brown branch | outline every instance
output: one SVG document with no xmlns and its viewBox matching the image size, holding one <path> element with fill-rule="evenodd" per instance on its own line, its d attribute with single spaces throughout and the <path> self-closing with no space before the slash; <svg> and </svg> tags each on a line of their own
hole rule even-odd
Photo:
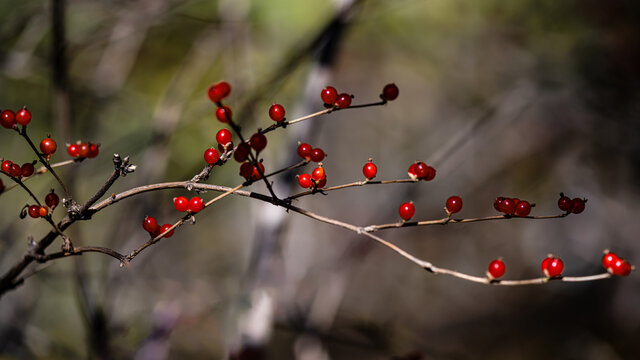
<svg viewBox="0 0 640 360">
<path fill-rule="evenodd" d="M 353 187 L 368 185 L 381 184 L 404 183 L 417 183 L 419 180 L 407 179 L 400 179 L 396 180 L 387 180 L 381 181 L 367 180 L 361 181 L 340 185 L 305 191 L 288 197 L 286 200 L 292 200 L 304 196 L 315 194 L 319 192 L 326 192 L 338 190 Z"/>
</svg>

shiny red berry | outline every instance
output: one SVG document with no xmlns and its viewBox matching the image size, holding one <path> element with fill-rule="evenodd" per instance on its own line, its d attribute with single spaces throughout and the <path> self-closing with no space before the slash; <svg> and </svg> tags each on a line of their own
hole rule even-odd
<svg viewBox="0 0 640 360">
<path fill-rule="evenodd" d="M 21 170 L 21 176 L 26 177 L 32 176 L 35 171 L 35 168 L 33 163 L 26 163 L 22 165 Z"/>
<path fill-rule="evenodd" d="M 9 175 L 16 178 L 22 176 L 22 170 L 20 165 L 13 163 L 12 162 L 11 168 L 9 172 Z"/>
<path fill-rule="evenodd" d="M 314 148 L 311 153 L 310 159 L 314 162 L 322 162 L 326 155 L 324 151 L 320 148 Z"/>
<path fill-rule="evenodd" d="M 363 174 L 367 180 L 369 180 L 375 178 L 377 174 L 377 166 L 373 163 L 371 159 L 369 159 L 369 160 L 363 167 Z"/>
<path fill-rule="evenodd" d="M 155 218 L 150 216 L 146 216 L 143 220 L 143 229 L 150 233 L 151 234 L 157 234 L 153 236 L 155 236 L 160 233 L 160 226 L 157 222 Z"/>
<path fill-rule="evenodd" d="M 217 150 L 213 148 L 209 148 L 205 150 L 204 155 L 204 159 L 207 164 L 212 165 L 217 163 L 220 157 L 218 150 Z"/>
<path fill-rule="evenodd" d="M 344 93 L 343 93 L 341 94 L 340 94 L 335 102 L 335 105 L 339 108 L 348 108 L 351 104 L 352 100 L 352 96 L 348 94 Z"/>
<path fill-rule="evenodd" d="M 45 196 L 45 204 L 51 208 L 55 208 L 59 203 L 59 197 L 53 190 Z"/>
<path fill-rule="evenodd" d="M 265 135 L 261 133 L 256 133 L 251 136 L 250 141 L 251 148 L 252 148 L 258 153 L 264 149 L 267 145 L 267 139 Z"/>
<path fill-rule="evenodd" d="M 398 97 L 399 91 L 398 87 L 394 84 L 392 83 L 384 86 L 382 93 L 382 98 L 388 101 L 390 101 L 394 100 Z"/>
<path fill-rule="evenodd" d="M 30 217 L 35 218 L 41 217 L 39 212 L 40 206 L 36 205 L 32 205 L 28 207 L 28 213 Z"/>
<path fill-rule="evenodd" d="M 182 196 L 178 196 L 180 197 L 175 197 L 173 200 L 175 209 L 181 212 L 186 212 L 189 208 L 189 201 L 186 197 Z"/>
<path fill-rule="evenodd" d="M 406 221 L 410 220 L 413 216 L 415 212 L 415 208 L 412 202 L 406 202 L 402 204 L 401 205 L 398 211 L 401 218 L 405 221 Z"/>
<path fill-rule="evenodd" d="M 489 264 L 487 272 L 487 277 L 492 280 L 495 279 L 502 277 L 505 274 L 506 270 L 506 266 L 504 262 L 500 259 L 496 259 L 492 261 Z"/>
<path fill-rule="evenodd" d="M 160 233 L 163 233 L 171 228 L 173 226 L 170 224 L 163 224 L 160 229 Z M 163 237 L 167 238 L 171 237 L 174 233 L 175 230 L 172 230 L 163 236 Z"/>
<path fill-rule="evenodd" d="M 434 179 L 436 175 L 436 169 L 431 166 L 427 166 L 427 174 L 423 179 L 423 180 L 428 181 L 430 181 Z"/>
<path fill-rule="evenodd" d="M 451 214 L 459 212 L 462 208 L 463 204 L 462 200 L 460 196 L 452 196 L 447 199 L 446 204 L 446 210 L 448 214 Z"/>
<path fill-rule="evenodd" d="M 618 258 L 619 259 L 615 260 L 610 270 L 612 274 L 619 276 L 626 276 L 630 274 L 632 270 L 632 267 L 630 263 L 624 259 Z"/>
<path fill-rule="evenodd" d="M 336 101 L 338 99 L 338 95 L 337 91 L 334 87 L 330 86 L 328 86 L 321 90 L 321 97 L 322 101 L 326 104 L 333 105 Z"/>
<path fill-rule="evenodd" d="M 90 152 L 90 147 L 89 143 L 83 142 L 78 145 L 78 153 L 79 157 L 83 158 L 87 158 Z"/>
<path fill-rule="evenodd" d="M 543 260 L 541 264 L 541 269 L 545 276 L 550 277 L 556 277 L 561 275 L 564 268 L 564 265 L 561 259 L 553 256 L 549 256 Z"/>
<path fill-rule="evenodd" d="M 524 217 L 529 215 L 531 211 L 531 206 L 529 202 L 523 200 L 519 201 L 514 201 L 518 199 L 513 199 L 515 204 L 516 203 L 517 203 L 515 211 L 515 215 L 520 217 Z"/>
<path fill-rule="evenodd" d="M 310 144 L 304 143 L 299 143 L 297 150 L 297 153 L 302 159 L 309 160 L 311 159 L 311 157 L 313 149 Z"/>
<path fill-rule="evenodd" d="M 57 145 L 55 141 L 49 137 L 43 139 L 40 143 L 40 148 L 41 152 L 45 155 L 49 155 L 54 154 L 57 148 Z"/>
<path fill-rule="evenodd" d="M 297 177 L 298 183 L 302 188 L 309 188 L 313 186 L 313 183 L 311 179 L 311 175 L 304 173 L 302 174 L 301 174 Z"/>
<path fill-rule="evenodd" d="M 98 144 L 90 143 L 88 144 L 89 148 L 89 151 L 87 155 L 88 158 L 94 158 L 98 156 L 99 152 L 99 146 Z"/>
<path fill-rule="evenodd" d="M 507 215 L 512 215 L 515 213 L 516 209 L 515 201 L 512 200 L 514 199 L 508 198 L 502 198 L 502 200 L 500 206 L 500 211 Z"/>
<path fill-rule="evenodd" d="M 325 178 L 326 174 L 324 168 L 320 166 L 321 167 L 316 167 L 312 172 L 311 176 L 314 181 L 318 182 Z"/>
<path fill-rule="evenodd" d="M 602 258 L 602 263 L 603 267 L 609 271 L 611 271 L 612 268 L 615 263 L 619 258 L 615 253 L 606 251 Z"/>
<path fill-rule="evenodd" d="M 573 199 L 572 200 L 572 205 L 571 212 L 575 214 L 579 214 L 583 212 L 585 208 L 586 199 L 575 198 Z"/>
<path fill-rule="evenodd" d="M 205 204 L 204 203 L 203 199 L 199 197 L 192 197 L 189 201 L 188 206 L 188 210 L 194 213 L 197 213 L 203 209 Z"/>
<path fill-rule="evenodd" d="M 21 108 L 23 109 L 18 110 L 15 116 L 16 121 L 20 124 L 24 126 L 25 126 L 31 122 L 32 116 L 31 112 L 25 107 Z"/>
<path fill-rule="evenodd" d="M 216 136 L 216 140 L 220 145 L 224 146 L 229 143 L 232 142 L 232 136 L 231 132 L 227 129 L 222 129 L 217 132 Z"/>
<path fill-rule="evenodd" d="M 11 168 L 13 164 L 12 162 L 8 160 L 3 160 L 0 166 L 1 171 L 8 174 L 11 170 Z"/>
<path fill-rule="evenodd" d="M 232 118 L 232 112 L 231 108 L 225 105 L 226 106 L 218 107 L 216 110 L 215 115 L 218 120 L 223 123 L 228 123 L 230 118 Z"/>
<path fill-rule="evenodd" d="M 250 180 L 257 180 L 261 179 L 261 172 L 264 176 L 265 172 L 265 170 L 264 166 L 260 161 L 259 163 L 258 161 L 257 166 L 251 166 L 253 167 L 252 172 L 250 178 Z"/>
<path fill-rule="evenodd" d="M 77 144 L 68 144 L 67 147 L 67 153 L 72 157 L 79 157 L 79 145 Z"/>
<path fill-rule="evenodd" d="M 217 83 L 210 86 L 207 91 L 207 95 L 212 102 L 217 103 L 229 95 L 231 91 L 231 87 L 229 83 L 223 81 L 218 83 Z"/>
<path fill-rule="evenodd" d="M 285 119 L 285 110 L 283 106 L 279 104 L 273 104 L 269 109 L 269 117 L 274 121 L 279 122 Z"/>
<path fill-rule="evenodd" d="M 411 176 L 411 172 L 413 172 L 417 178 L 421 180 L 426 178 L 429 174 L 429 166 L 423 162 L 418 161 L 413 164 L 413 169 L 410 165 L 409 172 Z"/>
<path fill-rule="evenodd" d="M 0 125 L 5 128 L 11 129 L 16 123 L 15 113 L 11 110 L 8 109 L 3 111 L 0 114 Z"/>
<path fill-rule="evenodd" d="M 47 216 L 48 212 L 48 208 L 45 206 L 40 206 L 38 210 L 41 217 L 43 217 Z"/>
<path fill-rule="evenodd" d="M 572 203 L 571 199 L 563 194 L 559 194 L 561 196 L 558 201 L 558 206 L 561 210 L 566 212 L 570 212 L 572 208 Z"/>
</svg>

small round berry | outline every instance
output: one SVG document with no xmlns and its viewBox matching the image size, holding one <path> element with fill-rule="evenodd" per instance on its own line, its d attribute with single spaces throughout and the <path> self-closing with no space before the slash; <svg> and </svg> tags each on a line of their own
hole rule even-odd
<svg viewBox="0 0 640 360">
<path fill-rule="evenodd" d="M 99 144 L 89 143 L 89 151 L 87 155 L 88 158 L 94 158 L 98 156 L 99 152 Z"/>
<path fill-rule="evenodd" d="M 257 180 L 261 179 L 261 174 L 265 175 L 265 170 L 264 166 L 260 161 L 259 163 L 258 161 L 257 166 L 253 166 L 252 173 L 250 177 L 250 180 Z"/>
<path fill-rule="evenodd" d="M 210 165 L 213 165 L 217 163 L 220 157 L 219 153 L 216 149 L 212 148 L 207 148 L 209 149 L 206 149 L 203 156 L 206 163 Z"/>
<path fill-rule="evenodd" d="M 371 159 L 369 159 L 369 160 L 363 167 L 363 174 L 367 180 L 370 180 L 376 177 L 377 173 L 377 166 L 373 163 Z"/>
<path fill-rule="evenodd" d="M 341 109 L 348 108 L 351 104 L 352 100 L 352 96 L 346 93 L 341 93 L 343 94 L 340 94 L 335 102 L 335 105 L 339 108 L 343 108 Z"/>
<path fill-rule="evenodd" d="M 426 178 L 429 174 L 429 166 L 423 162 L 419 161 L 413 164 L 413 169 L 410 168 L 409 173 L 412 169 L 414 171 L 413 172 L 418 179 L 426 179 Z"/>
<path fill-rule="evenodd" d="M 570 212 L 572 208 L 572 200 L 568 197 L 563 194 L 559 194 L 561 196 L 558 201 L 558 206 L 561 210 L 566 212 Z"/>
<path fill-rule="evenodd" d="M 150 216 L 146 216 L 143 220 L 143 229 L 152 234 L 159 234 L 160 232 L 160 226 L 157 222 L 155 218 Z"/>
<path fill-rule="evenodd" d="M 572 205 L 571 212 L 575 214 L 579 214 L 583 212 L 585 208 L 586 199 L 574 198 L 572 201 Z"/>
<path fill-rule="evenodd" d="M 326 174 L 324 168 L 321 166 L 317 167 L 312 171 L 312 172 L 311 176 L 314 181 L 318 182 L 325 178 Z"/>
<path fill-rule="evenodd" d="M 203 209 L 205 205 L 203 199 L 199 197 L 192 197 L 189 201 L 188 206 L 188 210 L 194 213 L 197 213 Z"/>
<path fill-rule="evenodd" d="M 178 196 L 180 197 L 175 197 L 173 200 L 175 209 L 181 212 L 186 212 L 189 208 L 189 201 L 186 197 L 182 196 Z"/>
<path fill-rule="evenodd" d="M 316 162 L 322 162 L 326 155 L 324 151 L 320 148 L 314 148 L 311 153 L 311 158 L 310 156 L 311 161 Z"/>
<path fill-rule="evenodd" d="M 240 163 L 245 161 L 248 159 L 251 148 L 249 144 L 245 142 L 243 142 L 238 145 L 233 154 L 234 159 L 238 162 Z"/>
<path fill-rule="evenodd" d="M 333 105 L 336 101 L 338 99 L 338 95 L 337 91 L 334 87 L 330 86 L 328 86 L 321 90 L 321 97 L 322 101 L 326 104 Z"/>
<path fill-rule="evenodd" d="M 311 160 L 312 153 L 313 149 L 310 144 L 304 143 L 299 143 L 297 150 L 297 154 L 302 158 L 308 161 Z"/>
<path fill-rule="evenodd" d="M 561 259 L 553 256 L 549 256 L 545 258 L 541 264 L 541 269 L 545 276 L 550 277 L 556 277 L 561 275 L 564 268 L 564 265 Z"/>
<path fill-rule="evenodd" d="M 460 196 L 454 196 L 456 195 L 449 197 L 446 202 L 446 210 L 448 215 L 459 212 L 462 208 L 463 204 L 462 200 Z"/>
<path fill-rule="evenodd" d="M 515 213 L 515 215 L 520 217 L 524 217 L 529 215 L 531 211 L 531 206 L 529 202 L 522 200 L 518 201 L 514 201 L 518 199 L 513 199 L 515 204 L 516 203 L 517 203 Z"/>
<path fill-rule="evenodd" d="M 514 201 L 510 198 L 503 198 L 502 202 L 501 203 L 501 209 L 500 211 L 507 215 L 512 215 L 514 214 L 516 210 L 516 206 Z"/>
<path fill-rule="evenodd" d="M 216 140 L 219 144 L 223 146 L 231 142 L 232 142 L 232 136 L 231 132 L 227 129 L 222 129 L 217 132 L 216 136 Z"/>
<path fill-rule="evenodd" d="M 8 174 L 11 170 L 13 164 L 12 162 L 8 160 L 3 160 L 0 166 L 1 171 Z"/>
<path fill-rule="evenodd" d="M 39 212 L 40 206 L 36 205 L 32 205 L 28 207 L 28 213 L 30 217 L 35 218 L 41 217 Z"/>
<path fill-rule="evenodd" d="M 32 176 L 35 171 L 35 168 L 33 163 L 26 163 L 22 165 L 21 170 L 21 176 L 26 177 Z"/>
<path fill-rule="evenodd" d="M 67 153 L 72 157 L 79 157 L 79 145 L 77 144 L 68 144 L 67 147 Z"/>
<path fill-rule="evenodd" d="M 31 112 L 25 107 L 21 108 L 23 109 L 18 110 L 18 111 L 15 116 L 17 123 L 21 124 L 21 125 L 25 126 L 31 122 L 32 116 Z"/>
<path fill-rule="evenodd" d="M 502 203 L 504 200 L 504 198 L 502 197 L 497 197 L 493 205 L 495 210 L 499 212 L 502 212 Z"/>
<path fill-rule="evenodd" d="M 491 280 L 496 279 L 501 277 L 505 274 L 506 270 L 506 266 L 504 262 L 500 259 L 496 259 L 492 261 L 489 264 L 487 272 L 487 277 Z"/>
<path fill-rule="evenodd" d="M 327 181 L 327 177 L 325 175 L 325 177 L 320 180 L 321 181 L 316 182 L 316 188 L 324 188 L 326 185 Z"/>
<path fill-rule="evenodd" d="M 16 178 L 22 176 L 22 169 L 20 165 L 13 163 L 12 162 L 11 168 L 9 172 L 9 175 Z"/>
<path fill-rule="evenodd" d="M 606 251 L 602 258 L 602 263 L 603 267 L 609 271 L 611 271 L 612 268 L 615 263 L 619 258 L 616 254 L 612 252 Z"/>
<path fill-rule="evenodd" d="M 311 175 L 304 173 L 302 174 L 301 174 L 297 177 L 298 183 L 302 188 L 309 188 L 313 186 L 313 183 L 311 179 Z"/>
<path fill-rule="evenodd" d="M 40 206 L 38 212 L 39 210 L 39 215 L 42 217 L 44 217 L 48 215 L 48 208 L 45 206 Z"/>
<path fill-rule="evenodd" d="M 283 106 L 279 104 L 273 104 L 269 109 L 269 117 L 274 121 L 279 122 L 283 120 L 284 120 L 285 114 L 285 110 Z"/>
<path fill-rule="evenodd" d="M 428 181 L 430 181 L 434 179 L 436 175 L 436 169 L 430 166 L 427 166 L 427 174 L 423 179 L 423 180 Z"/>
<path fill-rule="evenodd" d="M 381 96 L 384 99 L 388 101 L 392 101 L 396 99 L 398 97 L 399 91 L 398 87 L 393 83 L 384 86 Z"/>
<path fill-rule="evenodd" d="M 210 86 L 207 91 L 207 95 L 212 102 L 217 103 L 221 101 L 221 100 L 229 95 L 231 91 L 231 87 L 229 83 L 223 81 L 218 83 L 217 83 Z"/>
<path fill-rule="evenodd" d="M 230 118 L 232 118 L 232 112 L 231 108 L 225 105 L 226 106 L 218 107 L 216 110 L 215 115 L 218 120 L 223 123 L 228 123 Z"/>
<path fill-rule="evenodd" d="M 250 163 L 252 162 L 247 161 L 247 162 L 242 163 L 240 167 L 240 175 L 246 179 L 246 181 L 250 179 L 253 173 L 254 166 Z"/>
<path fill-rule="evenodd" d="M 59 203 L 59 197 L 52 189 L 51 192 L 46 195 L 45 198 L 45 204 L 51 208 L 55 208 Z"/>
<path fill-rule="evenodd" d="M 0 114 L 0 125 L 5 128 L 11 129 L 16 123 L 15 113 L 11 110 L 8 109 L 3 111 Z"/>
<path fill-rule="evenodd" d="M 250 144 L 253 149 L 258 153 L 261 151 L 266 147 L 267 143 L 267 139 L 265 135 L 261 133 L 256 133 L 251 136 L 250 140 Z"/>
<path fill-rule="evenodd" d="M 170 224 L 163 224 L 160 229 L 160 233 L 163 233 L 171 228 L 173 226 Z M 167 238 L 171 237 L 174 233 L 175 230 L 172 230 L 163 236 L 163 237 Z"/>
<path fill-rule="evenodd" d="M 416 163 L 412 163 L 408 169 L 407 173 L 411 180 L 418 180 L 418 177 L 416 173 Z"/>
<path fill-rule="evenodd" d="M 90 150 L 90 148 L 89 143 L 83 142 L 78 145 L 78 154 L 80 158 L 84 158 L 88 157 Z"/>
<path fill-rule="evenodd" d="M 57 145 L 55 141 L 49 137 L 43 139 L 40 143 L 40 149 L 44 155 L 49 155 L 54 154 L 57 148 Z"/>
<path fill-rule="evenodd" d="M 632 270 L 632 267 L 629 262 L 623 259 L 619 258 L 613 263 L 613 264 L 610 270 L 612 274 L 619 276 L 626 276 L 630 274 Z"/>
<path fill-rule="evenodd" d="M 406 221 L 410 220 L 413 216 L 415 212 L 415 208 L 413 204 L 413 202 L 405 202 L 400 206 L 398 211 L 401 218 L 405 221 Z"/>
</svg>

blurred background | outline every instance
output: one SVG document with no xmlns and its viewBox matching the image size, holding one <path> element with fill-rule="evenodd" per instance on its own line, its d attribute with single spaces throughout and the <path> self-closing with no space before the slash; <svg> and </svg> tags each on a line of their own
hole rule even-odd
<svg viewBox="0 0 640 360">
<path fill-rule="evenodd" d="M 442 218 L 445 199 L 457 193 L 465 201 L 460 217 L 494 216 L 493 199 L 509 195 L 537 203 L 531 215 L 556 215 L 558 194 L 589 198 L 584 214 L 540 222 L 519 220 L 388 230 L 377 234 L 437 266 L 482 276 L 491 260 L 502 255 L 507 266 L 506 279 L 538 278 L 540 261 L 550 252 L 565 260 L 565 275 L 601 274 L 601 252 L 607 248 L 639 265 L 640 75 L 640 5 L 634 1 L 588 1 L 337 0 L 333 1 L 171 0 L 47 1 L 25 0 L 0 2 L 0 109 L 28 106 L 34 115 L 28 131 L 35 140 L 50 133 L 60 146 L 52 161 L 69 159 L 62 144 L 80 140 L 101 143 L 101 156 L 60 170 L 77 201 L 87 200 L 112 171 L 111 154 L 129 155 L 138 171 L 117 181 L 110 193 L 145 184 L 189 179 L 203 167 L 202 151 L 215 143 L 215 134 L 222 126 L 206 96 L 207 86 L 224 78 L 234 87 L 227 101 L 246 136 L 271 124 L 266 111 L 273 102 L 284 105 L 289 119 L 322 109 L 319 92 L 327 84 L 355 95 L 354 104 L 375 101 L 385 83 L 397 83 L 400 97 L 384 107 L 342 111 L 270 133 L 262 158 L 268 172 L 296 162 L 296 142 L 303 141 L 325 150 L 328 186 L 361 180 L 361 168 L 370 156 L 378 166 L 378 179 L 404 179 L 410 162 L 422 160 L 438 169 L 435 181 L 354 188 L 299 199 L 295 205 L 357 225 L 396 222 L 398 205 L 411 199 L 416 206 L 416 219 Z M 574 284 L 555 282 L 545 286 L 493 287 L 430 274 L 366 238 L 251 199 L 231 195 L 198 216 L 196 225 L 183 226 L 174 236 L 146 250 L 124 269 L 112 258 L 96 253 L 28 267 L 26 283 L 0 298 L 0 359 L 138 358 L 145 359 L 225 358 L 244 359 L 541 359 L 628 359 L 638 357 L 640 282 L 636 271 L 626 278 Z M 66 230 L 76 245 L 106 246 L 126 254 L 148 239 L 140 223 L 146 214 L 165 224 L 179 219 L 170 199 L 178 195 L 193 196 L 186 189 L 148 193 L 123 201 Z M 16 188 L 0 195 L 0 270 L 3 274 L 25 253 L 27 235 L 40 239 L 49 229 L 45 221 L 18 218 L 19 208 L 31 200 Z M 35 159 L 22 140 L 11 131 L 1 131 L 0 156 L 21 163 Z M 208 182 L 232 187 L 242 182 L 234 160 L 215 170 Z M 294 183 L 298 170 L 274 178 L 276 192 L 285 196 L 300 191 Z M 51 187 L 62 192 L 50 176 L 28 181 L 35 194 L 44 197 Z M 266 193 L 263 184 L 253 184 L 251 190 Z M 206 201 L 217 194 L 202 193 Z M 59 239 L 49 249 L 58 251 Z"/>
</svg>

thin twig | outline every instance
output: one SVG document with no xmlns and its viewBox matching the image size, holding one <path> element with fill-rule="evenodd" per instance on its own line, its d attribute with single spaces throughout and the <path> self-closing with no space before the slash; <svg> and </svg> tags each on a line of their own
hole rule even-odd
<svg viewBox="0 0 640 360">
<path fill-rule="evenodd" d="M 368 185 L 381 184 L 404 183 L 415 183 L 419 181 L 411 179 L 399 179 L 397 180 L 391 180 L 375 181 L 371 180 L 369 181 L 365 180 L 346 184 L 329 187 L 321 188 L 321 189 L 305 191 L 288 197 L 286 200 L 291 200 L 296 199 L 300 197 L 314 194 L 320 192 L 326 192 L 338 190 L 353 187 Z"/>
</svg>

